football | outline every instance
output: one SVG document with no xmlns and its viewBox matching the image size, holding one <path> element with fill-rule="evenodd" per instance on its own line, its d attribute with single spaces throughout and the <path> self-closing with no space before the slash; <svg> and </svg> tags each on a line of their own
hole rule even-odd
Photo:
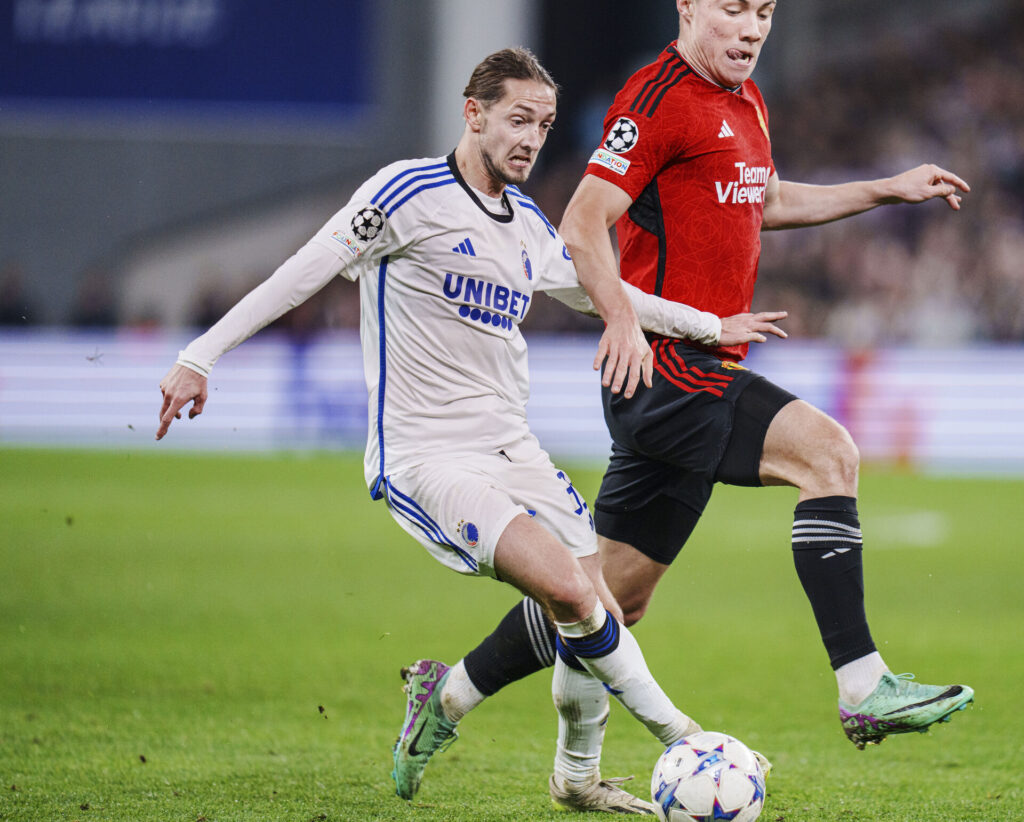
<svg viewBox="0 0 1024 822">
<path fill-rule="evenodd" d="M 765 797 L 765 776 L 757 759 L 747 746 L 735 738 L 722 733 L 704 731 L 686 737 L 665 750 L 655 766 L 651 783 L 652 800 L 657 806 L 657 816 L 664 822 L 717 822 L 722 819 L 737 822 L 752 822 L 760 816 Z"/>
</svg>

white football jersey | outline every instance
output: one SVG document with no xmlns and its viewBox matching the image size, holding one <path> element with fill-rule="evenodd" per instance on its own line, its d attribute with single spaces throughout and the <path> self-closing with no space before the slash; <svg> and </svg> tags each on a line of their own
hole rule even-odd
<svg viewBox="0 0 1024 822">
<path fill-rule="evenodd" d="M 563 241 L 532 200 L 510 185 L 502 198 L 504 209 L 494 214 L 463 179 L 452 157 L 403 161 L 385 167 L 361 186 L 349 201 L 310 241 L 332 250 L 345 265 L 341 275 L 359 282 L 361 299 L 361 339 L 369 401 L 369 427 L 365 461 L 366 480 L 377 497 L 382 476 L 429 460 L 435 455 L 494 453 L 529 434 L 525 407 L 529 392 L 526 344 L 518 328 L 538 290 L 579 287 L 576 273 Z"/>
<path fill-rule="evenodd" d="M 525 408 L 529 392 L 526 345 L 517 327 L 529 309 L 535 291 L 544 290 L 578 311 L 593 312 L 594 306 L 580 284 L 564 243 L 534 203 L 514 186 L 507 187 L 500 201 L 485 202 L 462 178 L 453 155 L 447 158 L 408 160 L 389 165 L 368 180 L 317 234 L 179 355 L 178 363 L 207 376 L 219 357 L 310 296 L 339 274 L 360 284 L 362 352 L 370 403 L 365 475 L 373 495 L 379 497 L 382 478 L 395 471 L 425 463 L 435 455 L 492 454 L 529 436 Z M 644 328 L 659 334 L 717 344 L 722 326 L 718 318 L 622 284 Z"/>
</svg>

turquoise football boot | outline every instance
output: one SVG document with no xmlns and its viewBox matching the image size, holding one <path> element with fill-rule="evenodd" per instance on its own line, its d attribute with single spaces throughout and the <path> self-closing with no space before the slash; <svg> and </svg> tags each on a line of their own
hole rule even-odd
<svg viewBox="0 0 1024 822">
<path fill-rule="evenodd" d="M 407 696 L 406 714 L 399 736 L 393 748 L 394 766 L 392 776 L 396 784 L 396 794 L 404 799 L 412 799 L 419 788 L 423 773 L 431 756 L 436 752 L 443 752 L 457 739 L 456 724 L 446 718 L 442 710 L 440 694 L 450 666 L 434 660 L 420 660 L 400 672 L 406 683 L 403 689 Z"/>
<path fill-rule="evenodd" d="M 915 731 L 924 733 L 935 722 L 948 722 L 954 712 L 965 709 L 973 700 L 974 690 L 965 685 L 933 686 L 913 682 L 913 674 L 894 674 L 886 672 L 873 692 L 858 705 L 852 706 L 839 699 L 839 714 L 845 733 L 858 749 L 863 749 L 868 744 L 879 744 L 887 735 Z"/>
</svg>

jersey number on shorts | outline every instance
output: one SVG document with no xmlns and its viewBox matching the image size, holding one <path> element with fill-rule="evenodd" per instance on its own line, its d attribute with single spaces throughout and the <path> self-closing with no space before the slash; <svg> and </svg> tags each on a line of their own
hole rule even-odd
<svg viewBox="0 0 1024 822">
<path fill-rule="evenodd" d="M 557 471 L 557 477 L 567 483 L 566 493 L 571 496 L 576 505 L 574 513 L 582 517 L 585 513 L 588 519 L 591 530 L 594 530 L 594 523 L 593 518 L 588 509 L 587 503 L 579 496 L 570 479 L 563 471 Z"/>
</svg>

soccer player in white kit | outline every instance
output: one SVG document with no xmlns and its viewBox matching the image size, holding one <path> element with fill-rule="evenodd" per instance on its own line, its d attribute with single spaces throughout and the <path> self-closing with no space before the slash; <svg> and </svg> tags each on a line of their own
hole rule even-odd
<svg viewBox="0 0 1024 822">
<path fill-rule="evenodd" d="M 555 702 L 573 676 L 597 677 L 666 747 L 700 727 L 675 707 L 654 680 L 602 577 L 591 513 L 566 474 L 555 467 L 528 428 L 525 410 L 528 393 L 527 351 L 518 327 L 539 289 L 581 310 L 594 310 L 559 236 L 534 203 L 517 188 L 527 177 L 556 115 L 556 85 L 530 52 L 509 48 L 488 57 L 475 69 L 465 92 L 465 132 L 451 156 L 393 163 L 371 177 L 307 244 L 183 351 L 160 385 L 163 396 L 158 441 L 190 401 L 189 418 L 202 412 L 207 396 L 207 376 L 218 358 L 339 275 L 359 283 L 361 304 L 360 332 L 369 400 L 365 476 L 374 499 L 385 499 L 394 519 L 438 560 L 459 573 L 490 576 L 512 584 L 541 604 L 557 625 L 560 652 L 579 661 L 583 671 L 556 670 Z M 459 671 L 431 662 L 407 674 L 408 708 L 394 752 L 397 794 L 411 799 L 430 755 L 454 739 L 459 706 L 441 704 L 439 681 Z M 722 330 L 718 318 L 626 288 L 641 325 L 658 333 L 716 343 Z M 610 354 L 604 378 L 630 395 L 645 367 L 626 347 Z"/>
</svg>

